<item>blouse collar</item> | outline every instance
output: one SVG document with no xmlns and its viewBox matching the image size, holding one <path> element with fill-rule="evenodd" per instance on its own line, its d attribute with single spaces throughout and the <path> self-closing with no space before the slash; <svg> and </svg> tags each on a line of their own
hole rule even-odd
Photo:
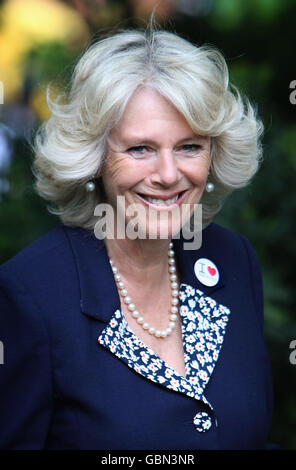
<svg viewBox="0 0 296 470">
<path fill-rule="evenodd" d="M 163 360 L 150 348 L 143 343 L 131 329 L 120 309 L 115 311 L 106 327 L 99 336 L 98 341 L 100 345 L 106 348 L 136 372 L 159 385 L 204 402 L 212 408 L 204 395 L 204 390 L 212 374 L 218 359 L 223 342 L 230 311 L 227 307 L 217 303 L 214 299 L 206 295 L 202 292 L 187 284 L 181 284 L 179 293 L 181 322 L 186 376 L 181 375 Z"/>
</svg>

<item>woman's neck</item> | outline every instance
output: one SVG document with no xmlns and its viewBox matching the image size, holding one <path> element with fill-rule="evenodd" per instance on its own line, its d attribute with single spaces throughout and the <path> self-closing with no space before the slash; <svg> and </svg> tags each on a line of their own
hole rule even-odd
<svg viewBox="0 0 296 470">
<path fill-rule="evenodd" d="M 105 241 L 109 257 L 113 262 L 117 268 L 121 276 L 127 283 L 130 290 L 136 291 L 140 289 L 144 297 L 149 291 L 151 295 L 155 294 L 165 286 L 169 286 L 168 259 L 168 252 L 170 240 L 131 240 L 127 239 L 121 240 L 105 240 Z"/>
<path fill-rule="evenodd" d="M 153 240 L 153 244 L 143 239 L 139 244 L 134 240 L 128 240 L 128 243 L 122 243 L 127 240 L 106 240 L 106 245 L 110 260 L 112 260 L 112 267 L 116 269 L 116 275 L 120 274 L 120 281 L 124 283 L 125 295 L 129 296 L 136 309 L 147 322 L 158 330 L 165 330 L 168 326 L 170 321 L 169 317 L 172 306 L 172 289 L 177 289 L 177 286 L 172 287 L 171 272 L 172 267 L 169 263 L 169 258 L 171 259 L 172 253 L 168 251 L 170 249 L 170 240 Z M 121 307 L 131 325 L 138 327 L 136 320 L 132 318 L 131 313 L 125 304 L 125 300 L 121 299 Z M 178 275 L 176 271 L 177 278 L 176 280 L 178 285 Z"/>
<path fill-rule="evenodd" d="M 125 238 L 127 239 L 109 239 L 105 240 L 106 247 L 108 252 L 109 258 L 113 260 L 123 274 L 126 272 L 127 274 L 133 272 L 141 272 L 144 270 L 149 272 L 162 271 L 162 268 L 167 268 L 168 252 L 170 240 L 132 240 Z"/>
</svg>

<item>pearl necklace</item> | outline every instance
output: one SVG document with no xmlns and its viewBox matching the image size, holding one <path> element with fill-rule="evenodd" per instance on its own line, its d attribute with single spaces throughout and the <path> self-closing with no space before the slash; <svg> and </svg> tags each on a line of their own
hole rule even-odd
<svg viewBox="0 0 296 470">
<path fill-rule="evenodd" d="M 112 269 L 119 293 L 123 299 L 123 301 L 126 305 L 132 316 L 143 329 L 158 338 L 164 338 L 171 334 L 176 324 L 178 309 L 179 300 L 178 299 L 179 294 L 176 270 L 176 264 L 174 255 L 173 244 L 174 243 L 170 242 L 168 253 L 169 260 L 168 261 L 171 286 L 171 293 L 172 297 L 171 302 L 171 307 L 169 311 L 169 326 L 164 330 L 159 330 L 153 327 L 147 322 L 145 320 L 136 309 L 136 307 L 128 293 L 119 273 L 112 260 L 110 258 L 111 269 Z"/>
</svg>

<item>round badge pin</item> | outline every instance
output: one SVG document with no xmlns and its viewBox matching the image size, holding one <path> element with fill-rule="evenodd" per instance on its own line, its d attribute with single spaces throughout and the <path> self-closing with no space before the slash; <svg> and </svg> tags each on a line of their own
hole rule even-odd
<svg viewBox="0 0 296 470">
<path fill-rule="evenodd" d="M 219 279 L 219 271 L 217 267 L 211 260 L 204 258 L 200 258 L 195 262 L 194 269 L 195 274 L 197 278 L 203 285 L 211 287 L 216 285 L 218 283 Z"/>
</svg>

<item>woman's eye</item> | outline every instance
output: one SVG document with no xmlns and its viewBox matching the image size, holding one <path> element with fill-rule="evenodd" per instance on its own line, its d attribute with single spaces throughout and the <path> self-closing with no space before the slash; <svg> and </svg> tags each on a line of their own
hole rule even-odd
<svg viewBox="0 0 296 470">
<path fill-rule="evenodd" d="M 140 152 L 140 153 L 144 151 L 147 148 L 144 146 L 134 146 L 136 147 L 131 147 L 129 150 L 129 151 Z"/>
<path fill-rule="evenodd" d="M 182 151 L 195 153 L 196 152 L 200 150 L 201 149 L 201 145 L 193 144 L 185 144 L 187 145 L 183 145 L 181 148 Z"/>
<path fill-rule="evenodd" d="M 141 156 L 146 155 L 144 154 L 150 153 L 148 152 L 152 150 L 148 147 L 143 145 L 138 145 L 140 146 L 135 146 L 128 149 L 128 152 L 134 155 Z"/>
</svg>

